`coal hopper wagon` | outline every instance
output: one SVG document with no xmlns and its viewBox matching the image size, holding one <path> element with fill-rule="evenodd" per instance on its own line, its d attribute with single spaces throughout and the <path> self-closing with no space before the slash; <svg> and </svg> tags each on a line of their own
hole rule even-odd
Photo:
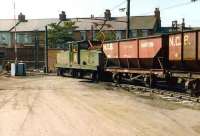
<svg viewBox="0 0 200 136">
<path fill-rule="evenodd" d="M 157 36 L 147 37 L 141 38 L 124 40 L 120 41 L 112 42 L 108 42 L 103 44 L 103 50 L 105 54 L 107 59 L 106 62 L 105 70 L 110 72 L 113 73 L 113 79 L 115 82 L 119 82 L 123 80 L 126 80 L 132 82 L 142 81 L 145 85 L 146 86 L 151 86 L 153 78 L 155 78 L 152 76 L 159 77 L 163 77 L 166 69 L 167 67 L 167 62 L 168 48 L 167 50 L 168 44 L 168 36 L 162 35 Z"/>
<path fill-rule="evenodd" d="M 186 91 L 193 95 L 200 93 L 200 31 L 191 31 L 175 33 L 141 38 L 123 40 L 117 41 L 107 42 L 103 44 L 103 50 L 107 59 L 105 64 L 105 71 L 110 71 L 113 75 L 113 81 L 118 82 L 128 81 L 130 83 L 142 83 L 143 85 L 151 87 L 156 86 L 162 86 L 175 89 L 181 91 Z"/>
<path fill-rule="evenodd" d="M 190 31 L 177 33 L 173 34 L 169 34 L 169 56 L 168 58 L 169 62 L 168 69 L 168 73 L 170 77 L 170 85 L 176 84 L 184 86 L 186 90 L 187 91 L 192 94 L 195 94 L 200 92 L 200 33 L 199 29 L 194 31 Z"/>
</svg>

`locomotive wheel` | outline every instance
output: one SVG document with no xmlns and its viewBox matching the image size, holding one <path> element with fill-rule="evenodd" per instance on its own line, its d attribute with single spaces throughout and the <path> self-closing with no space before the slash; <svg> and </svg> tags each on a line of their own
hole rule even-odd
<svg viewBox="0 0 200 136">
<path fill-rule="evenodd" d="M 64 76 L 64 70 L 62 68 L 58 68 L 57 71 L 57 76 Z"/>
<path fill-rule="evenodd" d="M 77 77 L 79 78 L 83 78 L 82 72 L 81 71 L 77 71 Z"/>
<path fill-rule="evenodd" d="M 96 82 L 100 81 L 99 80 L 99 76 L 98 72 L 93 72 L 92 75 L 92 80 Z"/>
<path fill-rule="evenodd" d="M 57 76 L 60 76 L 60 69 L 58 67 L 57 72 Z"/>
<path fill-rule="evenodd" d="M 74 76 L 72 77 L 79 78 L 78 76 L 78 72 L 80 71 L 74 70 Z"/>
<path fill-rule="evenodd" d="M 69 73 L 73 78 L 75 78 L 75 70 L 71 69 L 70 68 Z"/>
</svg>

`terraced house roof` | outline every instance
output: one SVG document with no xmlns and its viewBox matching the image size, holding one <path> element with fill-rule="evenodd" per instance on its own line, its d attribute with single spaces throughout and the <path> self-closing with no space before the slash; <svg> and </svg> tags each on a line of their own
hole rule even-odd
<svg viewBox="0 0 200 136">
<path fill-rule="evenodd" d="M 15 21 L 12 19 L 0 19 L 0 31 L 8 31 L 12 29 L 15 25 Z"/>
<path fill-rule="evenodd" d="M 136 17 L 131 17 L 130 26 L 131 29 L 154 29 L 154 28 L 156 24 L 157 20 L 155 16 L 134 16 Z"/>
<path fill-rule="evenodd" d="M 127 25 L 126 21 L 126 17 L 112 17 L 110 20 L 106 21 L 105 22 L 103 17 L 100 18 L 75 18 L 67 19 L 75 22 L 76 29 L 74 29 L 78 31 L 85 30 L 91 30 L 93 26 L 93 30 L 99 30 L 103 25 L 103 29 L 101 30 L 117 30 L 121 31 L 122 30 L 126 30 Z M 16 27 L 16 31 L 19 32 L 28 32 L 37 30 L 40 31 L 45 31 L 45 26 L 52 23 L 58 23 L 61 21 L 58 19 L 55 18 L 51 19 L 29 19 L 25 22 L 20 22 Z M 154 28 L 156 25 L 157 20 L 155 16 L 132 16 L 130 20 L 130 29 L 154 29 Z M 15 27 L 14 26 L 14 20 L 12 19 L 0 19 L 0 31 L 7 31 L 11 30 L 12 33 L 15 30 L 11 28 Z M 62 25 L 62 22 L 59 24 Z"/>
<path fill-rule="evenodd" d="M 94 30 L 98 30 L 101 26 L 104 26 L 102 30 L 126 30 L 127 25 L 126 18 L 127 17 L 112 17 L 111 20 L 107 21 L 104 21 L 104 18 L 96 18 L 90 19 L 92 18 L 84 18 L 70 19 L 70 20 L 75 22 L 75 26 L 77 26 L 77 29 L 75 29 L 79 31 L 82 30 L 91 30 L 92 25 Z M 154 28 L 156 25 L 157 20 L 155 16 L 132 16 L 130 20 L 130 29 L 154 29 Z"/>
<path fill-rule="evenodd" d="M 19 32 L 29 32 L 37 30 L 38 31 L 45 31 L 45 26 L 52 23 L 58 23 L 59 21 L 59 19 L 30 19 L 25 22 L 20 22 L 16 27 L 16 31 Z M 13 28 L 12 33 L 14 30 Z"/>
</svg>

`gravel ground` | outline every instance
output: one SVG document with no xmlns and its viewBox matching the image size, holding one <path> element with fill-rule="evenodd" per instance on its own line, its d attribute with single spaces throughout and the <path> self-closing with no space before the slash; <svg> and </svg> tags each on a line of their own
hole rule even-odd
<svg viewBox="0 0 200 136">
<path fill-rule="evenodd" d="M 0 136 L 200 136 L 200 111 L 189 108 L 168 102 L 155 99 L 142 98 L 125 91 L 111 88 L 105 86 L 101 83 L 97 84 L 92 83 L 78 79 L 66 78 L 51 76 L 33 76 L 31 77 L 19 78 L 0 77 Z"/>
</svg>

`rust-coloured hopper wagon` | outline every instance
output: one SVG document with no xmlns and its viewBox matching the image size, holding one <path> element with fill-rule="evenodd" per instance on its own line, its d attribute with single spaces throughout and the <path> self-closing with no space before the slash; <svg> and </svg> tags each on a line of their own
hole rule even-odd
<svg viewBox="0 0 200 136">
<path fill-rule="evenodd" d="M 141 72 L 145 74 L 145 73 L 149 73 L 154 71 L 158 72 L 162 72 L 162 71 L 166 66 L 167 61 L 166 60 L 168 53 L 168 37 L 163 35 L 158 35 L 160 36 L 145 37 L 147 38 L 131 39 L 126 40 L 111 42 L 107 42 L 103 44 L 103 50 L 106 56 L 107 60 L 106 70 L 109 71 L 117 73 L 136 73 Z"/>
<path fill-rule="evenodd" d="M 200 32 L 198 31 L 192 31 L 188 32 L 184 32 L 182 33 L 170 34 L 169 37 L 169 54 L 170 68 L 175 70 L 179 70 L 196 71 L 200 71 L 200 67 L 199 63 L 200 59 Z"/>
<path fill-rule="evenodd" d="M 111 72 L 113 75 L 113 79 L 115 82 L 119 82 L 123 80 L 134 82 L 135 81 L 142 81 L 147 86 L 151 86 L 152 75 L 158 77 L 164 77 L 165 71 L 168 61 L 167 62 L 168 54 L 168 36 L 163 35 L 159 35 L 157 36 L 145 37 L 141 38 L 122 40 L 121 41 L 107 42 L 103 44 L 103 50 L 107 59 L 105 67 L 105 71 Z"/>
</svg>

